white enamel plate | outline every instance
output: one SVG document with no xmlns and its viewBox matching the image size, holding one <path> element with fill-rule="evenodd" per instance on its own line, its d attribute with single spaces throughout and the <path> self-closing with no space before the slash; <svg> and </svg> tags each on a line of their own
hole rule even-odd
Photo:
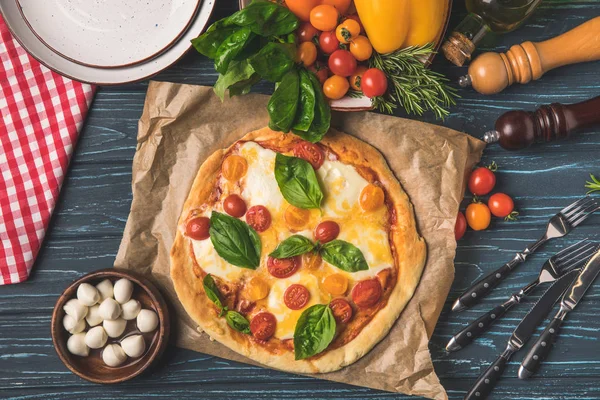
<svg viewBox="0 0 600 400">
<path fill-rule="evenodd" d="M 56 53 L 69 60 L 84 65 L 102 68 L 114 68 L 136 64 L 152 59 L 167 50 L 186 32 L 198 10 L 201 0 L 23 0 L 13 0 L 18 2 L 24 20 L 38 39 Z"/>
</svg>

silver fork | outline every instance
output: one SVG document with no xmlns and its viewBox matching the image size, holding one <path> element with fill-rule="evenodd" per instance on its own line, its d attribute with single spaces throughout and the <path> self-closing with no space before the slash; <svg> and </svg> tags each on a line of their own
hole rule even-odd
<svg viewBox="0 0 600 400">
<path fill-rule="evenodd" d="M 545 234 L 536 242 L 530 246 L 526 247 L 524 251 L 516 254 L 513 259 L 474 284 L 461 295 L 454 303 L 452 309 L 454 311 L 461 311 L 475 304 L 492 290 L 497 285 L 518 265 L 524 262 L 527 257 L 548 241 L 552 239 L 562 237 L 566 235 L 598 209 L 598 204 L 595 199 L 586 196 L 566 207 L 552 217 L 548 223 Z"/>
<path fill-rule="evenodd" d="M 455 334 L 446 346 L 447 351 L 456 351 L 464 347 L 470 343 L 485 332 L 512 307 L 519 303 L 535 289 L 538 285 L 549 282 L 553 282 L 569 272 L 585 263 L 596 251 L 598 246 L 585 239 L 577 243 L 564 249 L 551 257 L 544 263 L 537 278 L 513 295 L 506 301 L 483 315 L 474 321 L 461 331 Z"/>
</svg>

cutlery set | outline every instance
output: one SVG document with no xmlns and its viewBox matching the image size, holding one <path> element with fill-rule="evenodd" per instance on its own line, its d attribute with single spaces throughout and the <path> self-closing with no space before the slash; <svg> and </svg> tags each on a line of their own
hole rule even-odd
<svg viewBox="0 0 600 400">
<path fill-rule="evenodd" d="M 537 372 L 541 363 L 549 353 L 567 314 L 575 308 L 600 272 L 600 246 L 585 239 L 562 250 L 551 257 L 544 263 L 537 277 L 510 297 L 503 303 L 478 318 L 452 337 L 446 348 L 450 352 L 459 350 L 487 331 L 499 319 L 541 285 L 551 284 L 516 328 L 508 341 L 507 347 L 489 367 L 483 372 L 464 398 L 469 400 L 486 398 L 490 394 L 512 356 L 523 347 L 533 335 L 538 325 L 543 322 L 560 298 L 560 309 L 523 359 L 518 375 L 522 379 L 528 378 Z M 472 285 L 453 304 L 452 311 L 460 311 L 472 306 L 484 297 L 521 263 L 525 262 L 528 256 L 533 253 L 549 240 L 565 236 L 600 208 L 597 202 L 588 195 L 564 208 L 549 220 L 545 233 L 538 241 L 527 247 L 510 261 Z"/>
</svg>

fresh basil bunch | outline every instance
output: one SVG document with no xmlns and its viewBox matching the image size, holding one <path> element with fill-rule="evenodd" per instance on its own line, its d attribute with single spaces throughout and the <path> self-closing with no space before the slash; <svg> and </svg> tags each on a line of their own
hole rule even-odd
<svg viewBox="0 0 600 400">
<path fill-rule="evenodd" d="M 285 132 L 292 131 L 308 141 L 317 142 L 326 134 L 330 127 L 331 113 L 329 105 L 323 94 L 320 83 L 315 75 L 296 62 L 296 38 L 294 32 L 299 25 L 297 17 L 284 6 L 268 1 L 255 1 L 247 7 L 211 25 L 205 33 L 191 42 L 198 52 L 214 60 L 219 76 L 214 88 L 216 94 L 223 100 L 228 88 L 230 96 L 247 94 L 252 86 L 263 79 L 276 83 L 276 89 L 268 104 L 270 120 L 269 126 L 274 130 Z"/>
<path fill-rule="evenodd" d="M 231 328 L 245 334 L 251 334 L 249 321 L 241 314 L 228 308 L 222 304 L 220 292 L 214 280 L 210 274 L 207 274 L 203 280 L 203 286 L 207 296 L 220 310 L 219 317 L 225 315 L 226 321 Z"/>
<path fill-rule="evenodd" d="M 295 359 L 300 360 L 308 358 L 321 352 L 326 349 L 333 339 L 336 331 L 336 322 L 332 311 L 329 305 L 317 304 L 310 307 L 303 312 L 297 322 L 294 333 L 294 343 Z"/>
</svg>

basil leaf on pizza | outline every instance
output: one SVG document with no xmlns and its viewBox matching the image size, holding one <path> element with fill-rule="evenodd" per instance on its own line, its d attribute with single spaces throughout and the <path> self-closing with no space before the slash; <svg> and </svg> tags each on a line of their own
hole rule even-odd
<svg viewBox="0 0 600 400">
<path fill-rule="evenodd" d="M 321 257 L 327 262 L 332 265 L 347 272 L 355 272 L 369 269 L 368 265 L 361 250 L 352 244 L 342 240 L 334 240 L 324 244 L 321 249 L 320 252 Z"/>
<path fill-rule="evenodd" d="M 321 203 L 323 199 L 323 193 L 321 189 L 314 169 L 311 164 L 301 158 L 286 156 L 277 152 L 275 163 L 275 177 L 282 195 L 287 202 L 299 208 L 306 209 L 320 208 Z"/>
<path fill-rule="evenodd" d="M 333 339 L 336 331 L 336 322 L 331 309 L 328 305 L 317 304 L 310 307 L 303 312 L 297 322 L 294 334 L 294 343 L 295 359 L 300 360 L 308 358 L 321 352 L 326 349 Z"/>
<path fill-rule="evenodd" d="M 260 265 L 261 241 L 259 236 L 256 231 L 244 222 L 238 219 L 219 212 L 213 211 L 211 215 L 209 233 L 211 241 L 218 255 L 231 264 L 240 267 L 254 270 Z"/>
<path fill-rule="evenodd" d="M 241 314 L 235 311 L 229 310 L 226 314 L 225 318 L 229 326 L 235 330 L 245 334 L 251 334 L 249 321 Z"/>
<path fill-rule="evenodd" d="M 269 254 L 269 256 L 275 258 L 279 259 L 292 257 L 304 254 L 314 250 L 316 246 L 311 240 L 301 235 L 294 235 L 284 240 L 284 241 L 279 244 L 275 250 Z"/>
<path fill-rule="evenodd" d="M 220 293 L 218 288 L 214 280 L 210 274 L 207 274 L 203 280 L 203 287 L 208 298 L 216 305 L 221 309 L 223 309 L 222 303 L 220 299 Z"/>
</svg>

